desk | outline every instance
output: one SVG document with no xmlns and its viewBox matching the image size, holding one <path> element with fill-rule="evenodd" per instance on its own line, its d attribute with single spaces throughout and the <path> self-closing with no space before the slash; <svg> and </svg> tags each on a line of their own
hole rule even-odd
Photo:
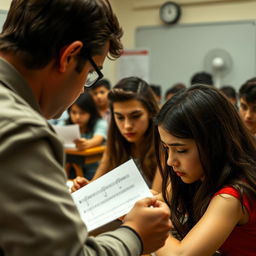
<svg viewBox="0 0 256 256">
<path fill-rule="evenodd" d="M 83 171 L 81 167 L 80 166 L 84 164 L 88 164 L 98 162 L 101 158 L 107 146 L 103 145 L 99 145 L 101 146 L 98 146 L 81 151 L 79 151 L 76 149 L 65 149 L 66 159 L 66 171 L 68 176 L 69 176 L 69 172 L 71 167 L 73 167 L 76 173 L 76 176 L 83 176 Z"/>
</svg>

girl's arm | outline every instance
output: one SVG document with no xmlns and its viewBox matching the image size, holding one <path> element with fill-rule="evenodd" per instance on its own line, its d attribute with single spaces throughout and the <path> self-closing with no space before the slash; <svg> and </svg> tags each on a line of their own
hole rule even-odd
<svg viewBox="0 0 256 256">
<path fill-rule="evenodd" d="M 165 246 L 158 250 L 156 253 L 157 256 L 176 256 L 180 255 L 187 256 L 210 256 L 214 254 L 220 247 L 225 241 L 228 237 L 237 224 L 245 224 L 248 220 L 248 213 L 242 211 L 241 203 L 238 199 L 230 195 L 225 194 L 221 194 L 214 197 L 211 201 L 206 211 L 200 220 L 181 241 L 177 240 L 171 234 L 166 241 Z"/>
<path fill-rule="evenodd" d="M 74 141 L 75 145 L 76 143 L 76 148 L 79 150 L 86 150 L 84 149 L 90 148 L 101 145 L 103 143 L 104 139 L 105 138 L 101 135 L 95 135 L 90 139 L 81 138 Z"/>
<path fill-rule="evenodd" d="M 103 175 L 109 171 L 110 171 L 109 166 L 109 158 L 108 151 L 107 148 L 104 152 L 101 160 L 99 166 L 96 171 L 93 178 L 92 177 L 92 181 L 98 178 Z"/>
<path fill-rule="evenodd" d="M 73 181 L 73 184 L 71 188 L 71 192 L 74 192 L 84 186 L 103 175 L 109 171 L 109 167 L 108 154 L 106 149 L 103 154 L 102 158 L 100 162 L 100 164 L 96 171 L 93 178 L 89 181 L 86 178 L 77 176 Z"/>
<path fill-rule="evenodd" d="M 162 176 L 161 176 L 159 168 L 157 168 L 154 179 L 152 185 L 151 190 L 156 197 L 157 195 L 158 200 L 164 201 L 162 194 Z M 171 184 L 169 183 L 167 187 L 168 195 L 169 195 L 168 198 L 170 199 L 172 195 L 171 190 Z"/>
<path fill-rule="evenodd" d="M 159 168 L 157 168 L 155 174 L 152 184 L 151 188 L 152 190 L 157 192 L 160 193 L 162 189 L 162 178 L 160 173 Z"/>
<path fill-rule="evenodd" d="M 82 150 L 100 145 L 102 144 L 107 137 L 107 124 L 106 120 L 102 119 L 98 119 L 96 123 L 94 129 L 94 133 L 92 137 L 92 138 L 89 139 L 81 138 L 75 141 L 76 147 L 79 149 L 77 150 Z"/>
</svg>

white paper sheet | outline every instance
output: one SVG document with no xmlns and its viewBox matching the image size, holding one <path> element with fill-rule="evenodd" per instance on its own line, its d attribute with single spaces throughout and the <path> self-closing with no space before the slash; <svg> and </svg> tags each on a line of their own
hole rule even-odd
<svg viewBox="0 0 256 256">
<path fill-rule="evenodd" d="M 79 130 L 79 125 L 75 124 L 71 124 L 73 125 L 67 125 L 63 126 L 59 125 L 53 125 L 53 127 L 60 138 L 63 142 L 65 148 L 74 148 L 76 147 L 73 141 L 76 139 L 81 138 L 80 129 Z"/>
<path fill-rule="evenodd" d="M 139 171 L 133 160 L 130 160 L 116 168 L 82 188 L 72 194 L 73 199 L 78 208 L 82 219 L 85 223 L 89 232 L 122 216 L 128 213 L 136 202 L 141 199 L 147 197 L 152 197 L 152 194 Z"/>
</svg>

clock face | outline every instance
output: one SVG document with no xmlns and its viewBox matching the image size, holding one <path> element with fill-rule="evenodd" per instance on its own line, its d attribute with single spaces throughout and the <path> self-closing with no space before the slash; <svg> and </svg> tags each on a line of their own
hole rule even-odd
<svg viewBox="0 0 256 256">
<path fill-rule="evenodd" d="M 181 14 L 181 10 L 179 5 L 177 3 L 173 2 L 167 2 L 163 4 L 160 9 L 160 17 L 163 22 L 167 24 L 172 24 L 176 23 L 179 19 Z"/>
</svg>

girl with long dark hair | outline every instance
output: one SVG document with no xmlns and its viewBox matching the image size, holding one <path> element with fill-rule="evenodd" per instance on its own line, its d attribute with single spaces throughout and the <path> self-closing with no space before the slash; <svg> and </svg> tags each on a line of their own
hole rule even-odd
<svg viewBox="0 0 256 256">
<path fill-rule="evenodd" d="M 240 118 L 235 107 L 215 88 L 201 85 L 195 85 L 183 90 L 175 95 L 162 107 L 156 119 L 157 126 L 155 130 L 157 160 L 163 180 L 162 193 L 165 202 L 169 205 L 171 212 L 171 219 L 175 229 L 180 237 L 180 241 L 170 234 L 165 246 L 157 252 L 157 256 L 189 255 L 198 256 L 211 256 L 218 250 L 224 255 L 237 256 L 251 256 L 256 254 L 256 153 L 255 140 L 248 132 Z"/>
</svg>

